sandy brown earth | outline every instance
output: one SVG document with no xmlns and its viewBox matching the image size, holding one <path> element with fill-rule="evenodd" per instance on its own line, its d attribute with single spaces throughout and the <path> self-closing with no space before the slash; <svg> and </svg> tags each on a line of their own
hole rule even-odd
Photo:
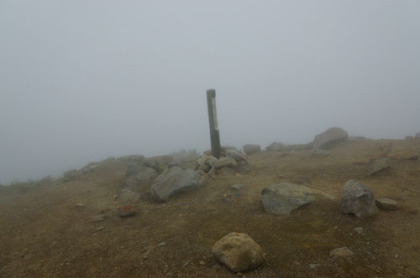
<svg viewBox="0 0 420 278">
<path fill-rule="evenodd" d="M 0 277 L 235 277 L 239 275 L 245 277 L 420 277 L 420 161 L 406 159 L 404 153 L 420 152 L 420 141 L 408 140 L 353 140 L 334 147 L 328 156 L 310 156 L 308 150 L 289 152 L 263 152 L 248 157 L 253 170 L 243 175 L 219 176 L 215 179 L 207 178 L 204 188 L 175 196 L 167 203 L 154 203 L 150 198 L 147 185 L 142 188 L 142 200 L 136 205 L 138 215 L 128 218 L 120 218 L 117 213 L 118 201 L 115 197 L 122 187 L 126 165 L 119 160 L 112 160 L 70 181 L 58 181 L 53 184 L 41 185 L 29 189 L 16 187 L 2 188 L 0 194 Z M 211 256 L 211 245 L 229 232 L 247 233 L 264 249 L 266 261 L 259 269 L 234 275 Z M 317 201 L 292 213 L 288 218 L 265 213 L 259 202 L 260 194 L 265 185 L 287 181 L 305 185 L 334 196 L 336 200 Z M 338 204 L 344 183 L 350 179 L 357 179 L 372 189 L 377 198 L 386 197 L 396 200 L 401 206 L 397 211 L 380 211 L 375 217 L 364 219 L 340 214 Z M 392 167 L 372 176 L 367 175 L 372 160 L 384 156 L 392 156 Z M 354 252 L 354 256 L 342 259 L 330 258 L 330 250 L 346 246 Z M 103 221 L 95 222 L 94 217 L 102 212 L 108 217 Z M 238 192 L 230 188 L 235 184 L 243 184 L 245 188 Z M 365 231 L 360 235 L 353 230 L 360 226 Z"/>
</svg>

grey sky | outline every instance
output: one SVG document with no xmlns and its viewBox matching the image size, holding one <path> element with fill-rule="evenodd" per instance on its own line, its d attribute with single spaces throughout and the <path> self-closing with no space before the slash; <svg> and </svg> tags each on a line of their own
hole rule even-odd
<svg viewBox="0 0 420 278">
<path fill-rule="evenodd" d="M 239 147 L 246 143 L 258 143 L 264 147 L 273 141 L 288 143 L 305 143 L 311 141 L 314 135 L 332 126 L 341 126 L 351 134 L 377 138 L 403 138 L 420 130 L 420 1 L 333 1 L 91 1 L 36 1 L 0 0 L 0 182 L 6 183 L 16 179 L 36 178 L 83 166 L 90 161 L 129 154 L 160 155 L 183 149 L 205 150 L 210 147 L 205 90 L 216 88 L 219 123 L 222 143 Z"/>
</svg>

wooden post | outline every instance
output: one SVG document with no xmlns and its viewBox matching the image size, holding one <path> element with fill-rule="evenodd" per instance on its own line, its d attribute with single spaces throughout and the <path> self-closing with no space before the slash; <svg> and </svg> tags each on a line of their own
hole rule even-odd
<svg viewBox="0 0 420 278">
<path fill-rule="evenodd" d="M 216 93 L 214 89 L 208 89 L 207 92 L 208 116 L 209 115 L 210 134 L 211 144 L 212 155 L 218 159 L 220 158 L 221 151 L 220 140 L 217 118 L 216 107 L 216 103 L 215 96 L 216 98 Z"/>
</svg>

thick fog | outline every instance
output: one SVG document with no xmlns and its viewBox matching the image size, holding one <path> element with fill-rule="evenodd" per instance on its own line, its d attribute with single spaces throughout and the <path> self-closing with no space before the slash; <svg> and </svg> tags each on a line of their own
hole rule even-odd
<svg viewBox="0 0 420 278">
<path fill-rule="evenodd" d="M 210 148 L 209 129 L 206 99 L 206 89 L 216 89 L 217 111 L 222 145 L 242 146 L 247 143 L 256 143 L 264 147 L 274 141 L 286 143 L 308 143 L 317 134 L 332 126 L 341 126 L 351 135 L 373 138 L 402 138 L 420 131 L 420 1 L 361 0 L 357 1 L 153 1 L 55 1 L 30 1 L 0 0 L 0 183 L 39 178 L 48 175 L 57 175 L 66 170 L 81 167 L 91 161 L 131 154 L 156 155 L 167 154 L 181 149 L 202 151 Z"/>
</svg>

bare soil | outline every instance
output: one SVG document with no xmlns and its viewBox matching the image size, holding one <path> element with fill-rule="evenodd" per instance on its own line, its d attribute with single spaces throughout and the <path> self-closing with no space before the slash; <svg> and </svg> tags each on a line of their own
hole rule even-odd
<svg viewBox="0 0 420 278">
<path fill-rule="evenodd" d="M 206 185 L 200 189 L 175 196 L 166 203 L 156 203 L 150 199 L 148 186 L 142 187 L 141 201 L 136 204 L 137 216 L 122 218 L 117 215 L 119 204 L 116 196 L 122 188 L 126 165 L 118 160 L 110 161 L 75 179 L 23 190 L 11 187 L 0 189 L 0 277 L 235 277 L 239 275 L 243 277 L 420 277 L 420 162 L 401 158 L 392 159 L 392 167 L 372 176 L 368 175 L 370 164 L 374 159 L 386 156 L 395 150 L 420 152 L 420 141 L 408 140 L 353 140 L 334 147 L 328 156 L 311 156 L 308 150 L 281 152 L 263 152 L 248 157 L 252 172 L 240 175 L 219 176 L 215 179 L 206 178 Z M 263 248 L 266 260 L 260 268 L 245 273 L 233 274 L 211 256 L 211 245 L 229 232 L 247 233 Z M 287 218 L 266 213 L 260 205 L 260 193 L 265 186 L 283 181 L 294 182 L 332 195 L 336 200 L 319 200 L 295 211 Z M 364 219 L 340 213 L 338 205 L 344 183 L 350 179 L 356 179 L 371 188 L 377 198 L 386 197 L 396 200 L 401 206 L 397 211 L 380 211 L 376 216 Z M 330 250 L 346 246 L 354 252 L 354 256 L 341 259 L 329 257 Z M 235 184 L 243 184 L 244 188 L 238 192 L 230 187 Z M 104 221 L 97 222 L 93 220 L 99 214 L 107 215 Z M 360 235 L 353 230 L 361 226 L 364 232 Z"/>
</svg>

